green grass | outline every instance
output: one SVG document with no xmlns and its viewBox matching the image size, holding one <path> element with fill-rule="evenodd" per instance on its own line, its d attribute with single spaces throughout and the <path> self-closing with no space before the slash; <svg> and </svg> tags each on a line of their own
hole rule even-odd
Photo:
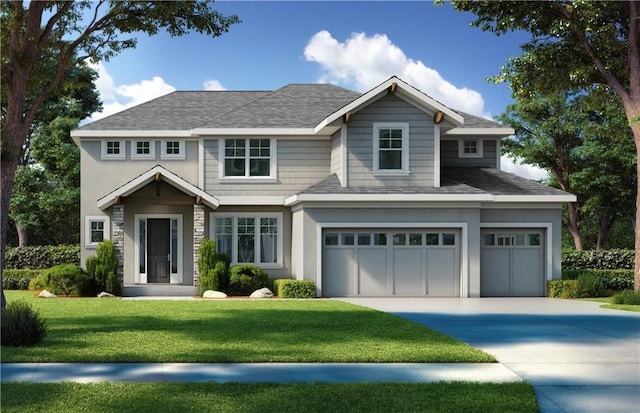
<svg viewBox="0 0 640 413">
<path fill-rule="evenodd" d="M 635 312 L 640 312 L 640 305 L 615 304 L 612 297 L 600 297 L 596 298 L 587 298 L 583 300 L 604 303 L 599 307 L 601 308 L 619 310 Z"/>
<path fill-rule="evenodd" d="M 493 357 L 466 344 L 407 320 L 382 312 L 333 300 L 213 300 L 173 301 L 136 301 L 90 298 L 35 299 L 30 292 L 6 291 L 8 301 L 22 299 L 31 303 L 49 326 L 44 341 L 32 347 L 2 347 L 1 362 L 496 362 Z"/>
<path fill-rule="evenodd" d="M 513 412 L 522 413 L 539 411 L 532 386 L 524 382 L 499 384 L 483 383 L 456 383 L 407 384 L 361 383 L 341 384 L 319 383 L 275 384 L 250 384 L 228 383 L 223 384 L 115 383 L 82 384 L 72 383 L 41 384 L 25 383 L 2 383 L 2 413 L 17 412 L 21 413 L 93 412 L 228 412 L 240 413 L 331 412 L 369 413 L 416 412 Z"/>
</svg>

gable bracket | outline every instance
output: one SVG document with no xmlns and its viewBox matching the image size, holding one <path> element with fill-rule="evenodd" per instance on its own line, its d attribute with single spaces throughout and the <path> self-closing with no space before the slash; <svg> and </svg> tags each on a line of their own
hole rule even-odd
<svg viewBox="0 0 640 413">
<path fill-rule="evenodd" d="M 397 82 L 392 82 L 388 89 L 388 94 L 395 94 L 397 90 Z"/>
<path fill-rule="evenodd" d="M 444 112 L 440 111 L 439 111 L 434 114 L 434 122 L 435 124 L 439 124 L 443 121 L 445 116 Z"/>
<path fill-rule="evenodd" d="M 350 112 L 348 112 L 344 114 L 343 118 L 343 122 L 345 123 L 349 123 L 352 117 L 352 113 Z"/>
</svg>

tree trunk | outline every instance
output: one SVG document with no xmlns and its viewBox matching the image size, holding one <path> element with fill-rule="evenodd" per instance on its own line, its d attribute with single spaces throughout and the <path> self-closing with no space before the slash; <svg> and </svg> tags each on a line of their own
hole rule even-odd
<svg viewBox="0 0 640 413">
<path fill-rule="evenodd" d="M 28 231 L 23 227 L 20 224 L 16 223 L 15 226 L 18 237 L 18 247 L 23 247 L 28 245 Z"/>
<path fill-rule="evenodd" d="M 604 248 L 605 244 L 614 221 L 612 217 L 607 215 L 600 219 L 599 224 L 596 245 L 596 250 L 600 250 Z"/>
<path fill-rule="evenodd" d="M 579 229 L 579 206 L 577 202 L 569 202 L 568 205 L 568 209 L 569 221 L 567 226 L 569 231 L 572 236 L 574 243 L 575 249 L 579 251 L 583 251 L 583 244 Z"/>
<path fill-rule="evenodd" d="M 636 211 L 635 216 L 635 256 L 634 279 L 634 291 L 640 291 L 640 214 L 640 179 L 637 179 Z M 635 144 L 636 146 L 637 159 L 640 159 L 640 110 L 638 110 L 635 118 L 631 119 L 630 124 L 633 131 Z M 637 161 L 637 172 L 639 178 L 640 176 L 640 162 Z"/>
</svg>

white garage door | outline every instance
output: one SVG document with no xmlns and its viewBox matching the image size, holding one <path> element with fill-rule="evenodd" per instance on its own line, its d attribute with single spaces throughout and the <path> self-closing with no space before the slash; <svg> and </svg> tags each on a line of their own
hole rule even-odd
<svg viewBox="0 0 640 413">
<path fill-rule="evenodd" d="M 323 273 L 322 288 L 324 296 L 460 296 L 460 243 L 458 230 L 400 230 L 344 230 L 338 231 L 326 231 L 323 235 Z"/>
<path fill-rule="evenodd" d="M 544 231 L 535 229 L 528 230 L 512 229 L 484 229 L 482 233 L 481 262 L 481 296 L 545 296 L 545 281 L 543 235 Z"/>
</svg>

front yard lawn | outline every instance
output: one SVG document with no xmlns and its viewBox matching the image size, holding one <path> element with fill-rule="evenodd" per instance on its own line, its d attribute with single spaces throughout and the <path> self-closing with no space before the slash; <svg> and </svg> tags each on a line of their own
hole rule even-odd
<svg viewBox="0 0 640 413">
<path fill-rule="evenodd" d="M 604 303 L 600 306 L 601 308 L 628 311 L 635 312 L 640 312 L 640 305 L 620 304 L 615 304 L 612 297 L 601 297 L 597 298 L 588 298 L 584 300 L 590 301 L 594 301 Z"/>
<path fill-rule="evenodd" d="M 382 312 L 333 300 L 252 300 L 134 301 L 115 299 L 81 298 L 36 299 L 31 292 L 6 291 L 7 301 L 23 299 L 32 304 L 49 326 L 47 335 L 41 343 L 32 347 L 2 347 L 1 362 L 292 362 L 496 362 L 493 357 L 466 344 L 407 320 Z"/>
<path fill-rule="evenodd" d="M 464 411 L 475 412 L 538 412 L 538 407 L 532 386 L 524 382 L 499 384 L 485 383 L 455 383 L 410 384 L 388 383 L 358 383 L 342 384 L 318 383 L 272 384 L 268 383 L 254 384 L 226 383 L 222 384 L 116 383 L 83 384 L 71 383 L 42 384 L 24 383 L 2 383 L 2 413 L 15 413 L 101 412 L 199 412 L 212 411 L 225 413 L 256 412 L 264 413 L 307 412 L 351 412 L 356 413 L 425 412 L 456 413 Z"/>
</svg>

